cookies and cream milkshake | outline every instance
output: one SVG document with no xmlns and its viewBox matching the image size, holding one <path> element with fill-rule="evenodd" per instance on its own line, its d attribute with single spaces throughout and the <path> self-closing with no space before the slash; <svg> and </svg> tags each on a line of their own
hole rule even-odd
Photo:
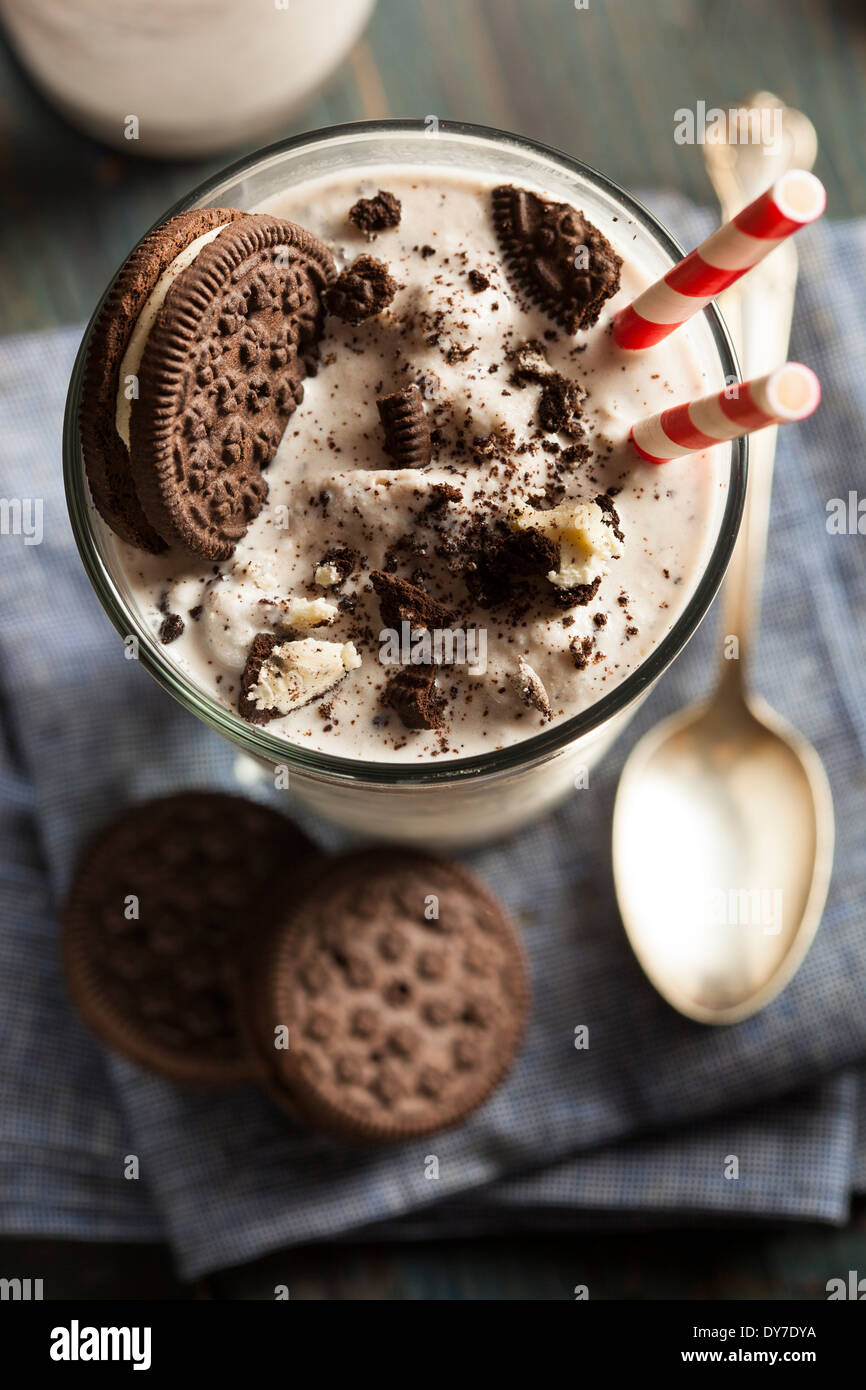
<svg viewBox="0 0 866 1390">
<path fill-rule="evenodd" d="M 239 259 L 233 301 L 195 359 L 204 392 L 225 403 L 222 456 L 251 459 L 247 510 L 229 540 L 196 554 L 183 527 L 160 526 L 160 502 L 145 509 L 160 538 L 158 554 L 112 537 L 131 596 L 177 666 L 216 701 L 290 743 L 351 759 L 411 763 L 471 756 L 513 745 L 592 705 L 639 666 L 684 610 L 717 537 L 728 485 L 729 451 L 725 446 L 658 467 L 641 462 L 627 441 L 633 422 L 721 386 L 720 368 L 689 324 L 655 352 L 625 354 L 611 341 L 610 318 L 656 277 L 635 252 L 636 230 L 626 215 L 602 232 L 541 188 L 518 187 L 457 170 L 398 166 L 337 172 L 273 197 L 255 211 L 309 233 L 315 281 L 295 354 L 307 371 L 294 381 L 283 428 L 257 430 L 261 399 L 286 387 L 271 376 L 294 346 L 259 326 L 266 293 Z M 228 211 L 223 222 L 199 226 L 175 256 L 164 256 L 148 296 L 126 332 L 112 427 L 128 448 L 141 392 L 154 392 L 156 351 L 165 356 L 171 341 L 153 343 L 154 323 L 180 283 L 245 225 Z M 159 432 L 144 424 L 130 452 L 137 483 Z M 226 329 L 242 341 L 222 379 L 216 342 Z M 279 262 L 279 237 L 263 253 Z M 553 258 L 568 255 L 563 279 Z"/>
</svg>

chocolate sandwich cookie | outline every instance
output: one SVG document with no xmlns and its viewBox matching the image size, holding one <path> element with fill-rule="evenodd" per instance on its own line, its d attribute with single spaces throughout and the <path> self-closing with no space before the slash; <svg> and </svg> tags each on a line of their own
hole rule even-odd
<svg viewBox="0 0 866 1390">
<path fill-rule="evenodd" d="M 63 956 L 71 996 L 84 1021 L 106 1043 L 140 1065 L 180 1084 L 231 1085 L 250 1079 L 254 1069 L 242 1046 L 235 1009 L 233 985 L 234 960 L 241 944 L 278 917 L 292 862 L 309 863 L 313 848 L 299 830 L 280 815 L 251 801 L 215 793 L 191 792 L 134 805 L 96 836 L 79 863 L 63 914 Z"/>
<path fill-rule="evenodd" d="M 336 271 L 326 246 L 306 230 L 280 218 L 219 208 L 182 214 L 148 237 L 128 260 L 109 295 L 94 331 L 81 410 L 82 440 L 96 506 L 119 535 L 150 551 L 178 544 L 195 555 L 214 560 L 227 559 L 264 503 L 268 490 L 262 472 L 275 454 L 288 419 L 303 396 L 303 378 L 314 369 L 324 322 L 324 294 Z"/>
<path fill-rule="evenodd" d="M 167 544 L 150 524 L 140 504 L 131 475 L 128 445 L 117 430 L 118 394 L 135 391 L 135 382 L 120 382 L 120 368 L 146 304 L 163 274 L 198 238 L 244 214 L 234 209 L 197 209 L 177 215 L 146 236 L 122 266 L 94 323 L 84 372 L 80 413 L 80 428 L 85 468 L 94 504 L 105 521 L 118 536 L 141 549 L 158 554 Z"/>
<path fill-rule="evenodd" d="M 270 946 L 258 1015 L 258 1039 L 274 1055 L 263 1063 L 288 1108 L 304 1122 L 356 1141 L 398 1141 L 456 1124 L 486 1099 L 509 1070 L 520 1040 L 530 1003 L 527 976 L 515 930 L 495 897 L 462 866 L 426 855 L 383 850 L 352 853 L 333 861 L 313 876 Z M 288 1047 L 274 1049 L 273 1040 L 278 1028 L 288 1029 Z"/>
</svg>

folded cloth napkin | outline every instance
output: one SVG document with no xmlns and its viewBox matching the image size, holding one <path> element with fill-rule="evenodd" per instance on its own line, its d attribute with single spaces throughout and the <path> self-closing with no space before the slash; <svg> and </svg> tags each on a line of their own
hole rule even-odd
<svg viewBox="0 0 866 1390">
<path fill-rule="evenodd" d="M 864 431 L 864 339 L 855 281 L 866 252 L 866 223 L 809 228 L 801 237 L 802 275 L 792 354 L 814 365 L 825 385 L 820 413 L 780 437 L 758 680 L 768 700 L 817 744 L 834 788 L 838 828 L 836 871 L 821 930 L 795 981 L 760 1016 L 735 1027 L 710 1030 L 669 1010 L 643 977 L 624 939 L 612 892 L 608 837 L 618 768 L 629 745 L 664 714 L 705 693 L 720 645 L 712 616 L 648 701 L 616 751 L 564 807 L 520 835 L 467 857 L 522 925 L 535 985 L 534 1018 L 518 1064 L 508 1082 L 474 1117 L 454 1131 L 383 1151 L 358 1152 L 295 1128 L 258 1093 L 244 1089 L 217 1095 L 180 1091 L 104 1051 L 80 1026 L 67 1005 L 57 958 L 56 914 L 84 837 L 126 802 L 194 784 L 244 791 L 296 811 L 285 795 L 251 779 L 251 764 L 180 708 L 123 652 L 81 569 L 65 513 L 60 477 L 60 419 L 79 328 L 0 341 L 0 450 L 3 497 L 42 501 L 43 536 L 0 535 L 0 1073 L 5 1101 L 0 1116 L 0 1231 L 99 1239 L 169 1239 L 181 1274 L 191 1277 L 295 1242 L 340 1236 L 390 1220 L 394 1232 L 445 1233 L 484 1215 L 500 1224 L 557 1216 L 630 1220 L 680 1212 L 844 1220 L 851 1191 L 866 1184 L 866 1072 L 866 942 L 862 922 L 866 867 L 863 837 L 866 637 L 862 620 L 866 554 L 860 536 L 831 534 L 826 525 L 828 499 L 849 497 Z M 696 244 L 713 220 L 674 198 L 659 207 L 687 244 Z M 326 848 L 339 847 L 339 834 L 296 812 Z M 589 1026 L 589 1049 L 572 1045 L 577 1024 Z M 138 1181 L 123 1176 L 129 1153 L 141 1160 Z M 729 1155 L 739 1158 L 739 1178 L 724 1176 Z M 438 1180 L 427 1178 L 429 1153 L 438 1157 Z"/>
</svg>

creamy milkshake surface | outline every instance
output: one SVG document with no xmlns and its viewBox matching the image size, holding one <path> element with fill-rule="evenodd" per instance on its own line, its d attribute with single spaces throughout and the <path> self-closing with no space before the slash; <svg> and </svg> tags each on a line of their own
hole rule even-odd
<svg viewBox="0 0 866 1390">
<path fill-rule="evenodd" d="M 527 300 L 507 274 L 491 214 L 493 183 L 452 171 L 395 167 L 339 173 L 292 189 L 257 209 L 298 222 L 328 244 L 340 271 L 365 255 L 384 263 L 397 288 L 385 310 L 356 325 L 328 316 L 319 361 L 266 474 L 269 498 L 228 561 L 209 563 L 177 549 L 149 556 L 104 531 L 136 603 L 178 666 L 207 693 L 231 710 L 290 710 L 267 719 L 268 732 L 310 749 L 349 758 L 410 763 L 475 755 L 519 742 L 592 705 L 638 667 L 681 615 L 705 567 L 720 527 L 729 476 L 726 445 L 659 467 L 640 462 L 627 441 L 632 422 L 722 386 L 718 361 L 702 356 L 688 324 L 657 350 L 628 354 L 612 345 L 610 317 L 657 277 L 634 258 L 635 229 L 626 217 L 603 230 L 622 259 L 621 286 L 594 326 L 572 335 Z M 388 452 L 377 400 L 417 385 L 431 434 L 432 459 L 422 467 L 399 467 Z M 479 538 L 497 528 L 500 535 L 543 537 L 554 558 L 537 580 L 511 583 L 509 550 L 491 558 Z M 370 236 L 347 219 L 350 207 L 384 188 L 402 204 L 399 223 Z M 436 727 L 413 727 L 394 691 L 395 675 L 409 671 L 432 693 Z M 406 584 L 418 587 L 448 616 L 425 627 L 397 621 Z M 260 680 L 249 677 L 250 650 L 266 637 Z"/>
</svg>

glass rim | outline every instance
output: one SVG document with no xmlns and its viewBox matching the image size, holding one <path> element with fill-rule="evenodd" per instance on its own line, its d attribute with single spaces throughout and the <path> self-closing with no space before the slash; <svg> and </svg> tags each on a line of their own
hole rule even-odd
<svg viewBox="0 0 866 1390">
<path fill-rule="evenodd" d="M 668 667 L 697 630 L 721 584 L 736 541 L 745 499 L 748 463 L 748 436 L 731 441 L 731 464 L 727 499 L 712 552 L 691 598 L 671 628 L 634 671 L 586 709 L 529 738 L 473 756 L 416 764 L 349 758 L 308 749 L 250 723 L 206 693 L 170 659 L 152 631 L 124 600 L 109 571 L 93 521 L 79 432 L 79 413 L 84 365 L 94 324 L 117 275 L 115 270 L 85 330 L 72 371 L 63 424 L 63 474 L 67 506 L 77 548 L 88 578 L 110 620 L 122 638 L 136 637 L 141 665 L 186 709 L 253 757 L 325 779 L 358 783 L 423 786 L 509 772 L 549 758 L 626 710 Z M 252 168 L 306 146 L 343 141 L 355 136 L 428 135 L 423 119 L 390 119 L 343 123 L 301 133 L 249 153 L 201 182 L 160 216 L 149 232 L 177 213 L 203 205 L 224 183 L 248 174 Z M 546 158 L 592 184 L 618 203 L 661 247 L 675 264 L 685 253 L 679 243 L 644 205 L 606 176 L 567 153 L 528 138 L 471 123 L 441 121 L 438 133 L 482 143 L 509 146 Z M 721 313 L 714 302 L 703 309 L 726 380 L 743 381 L 735 351 Z"/>
</svg>

